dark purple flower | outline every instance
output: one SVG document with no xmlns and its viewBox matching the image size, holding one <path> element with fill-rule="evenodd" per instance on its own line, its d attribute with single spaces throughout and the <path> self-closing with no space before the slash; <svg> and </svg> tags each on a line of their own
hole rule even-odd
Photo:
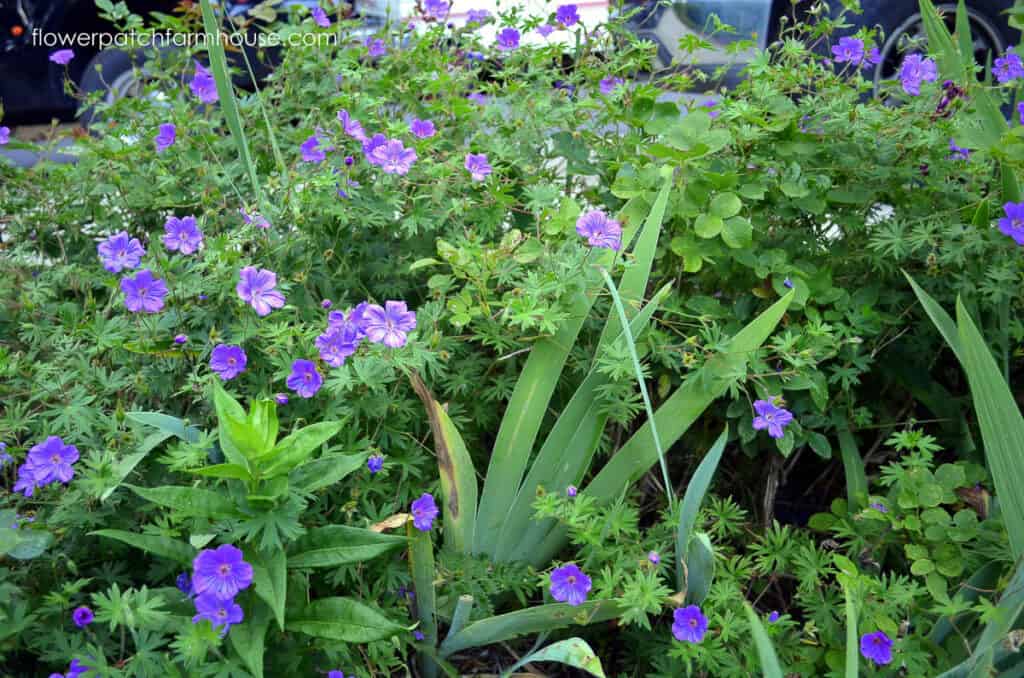
<svg viewBox="0 0 1024 678">
<path fill-rule="evenodd" d="M 520 40 L 520 32 L 514 28 L 507 27 L 501 30 L 497 36 L 497 49 L 504 51 L 515 50 L 519 46 Z"/>
<path fill-rule="evenodd" d="M 878 511 L 882 513 L 888 513 L 888 509 L 883 503 L 879 502 L 873 502 L 869 504 L 869 507 Z"/>
<path fill-rule="evenodd" d="M 329 299 L 324 298 L 321 302 L 321 307 L 325 309 L 330 309 L 333 304 L 333 302 Z"/>
<path fill-rule="evenodd" d="M 365 46 L 368 50 L 368 55 L 372 58 L 383 57 L 387 52 L 387 48 L 383 40 L 378 38 L 367 37 L 364 43 Z"/>
<path fill-rule="evenodd" d="M 486 154 L 476 154 L 470 153 L 466 155 L 464 165 L 465 169 L 470 172 L 471 178 L 475 181 L 484 181 L 493 171 Z"/>
<path fill-rule="evenodd" d="M 355 354 L 361 340 L 353 326 L 347 325 L 342 327 L 334 328 L 329 327 L 327 332 L 318 336 L 315 342 L 321 359 L 328 365 L 332 367 L 339 367 L 344 365 L 346 357 Z"/>
<path fill-rule="evenodd" d="M 286 385 L 303 398 L 310 398 L 314 396 L 322 385 L 323 379 L 313 362 L 305 359 L 296 359 L 292 365 L 292 370 L 286 380 Z"/>
<path fill-rule="evenodd" d="M 899 76 L 903 90 L 914 97 L 919 95 L 922 82 L 934 82 L 937 78 L 937 68 L 934 61 L 915 53 L 907 56 L 900 67 Z"/>
<path fill-rule="evenodd" d="M 140 264 L 142 257 L 147 253 L 145 249 L 137 238 L 130 237 L 126 231 L 122 231 L 108 237 L 105 241 L 98 244 L 97 251 L 105 270 L 114 273 L 118 273 L 125 269 L 134 269 Z"/>
<path fill-rule="evenodd" d="M 780 617 L 780 613 L 777 611 L 772 611 L 768 617 L 769 623 L 776 623 Z"/>
<path fill-rule="evenodd" d="M 152 272 L 147 269 L 142 269 L 133 276 L 122 278 L 120 282 L 120 289 L 125 295 L 125 306 L 132 312 L 156 313 L 164 308 L 164 299 L 168 293 L 168 289 L 164 281 L 153 276 Z"/>
<path fill-rule="evenodd" d="M 319 147 L 320 142 L 315 133 L 300 145 L 301 157 L 304 162 L 315 163 L 319 163 L 326 159 L 326 154 L 324 150 Z"/>
<path fill-rule="evenodd" d="M 172 122 L 158 125 L 158 133 L 154 139 L 157 154 L 162 153 L 175 143 L 176 139 L 176 127 Z"/>
<path fill-rule="evenodd" d="M 660 563 L 660 555 L 655 551 L 650 551 L 647 556 L 648 561 L 653 564 L 656 565 Z"/>
<path fill-rule="evenodd" d="M 893 641 L 882 631 L 875 631 L 877 632 L 865 634 L 861 637 L 860 648 L 861 654 L 866 658 L 878 665 L 886 665 L 892 662 L 892 651 Z"/>
<path fill-rule="evenodd" d="M 72 49 L 64 49 L 62 50 L 57 50 L 49 55 L 49 61 L 50 61 L 59 65 L 68 65 L 75 55 Z"/>
<path fill-rule="evenodd" d="M 555 26 L 546 23 L 539 26 L 536 30 L 542 37 L 546 38 L 550 35 L 555 31 Z"/>
<path fill-rule="evenodd" d="M 387 139 L 383 133 L 377 133 L 371 138 L 363 142 L 363 152 L 368 162 L 372 164 L 379 165 L 376 155 L 377 149 L 387 143 Z"/>
<path fill-rule="evenodd" d="M 192 79 L 189 84 L 190 90 L 202 103 L 209 104 L 216 103 L 219 99 L 215 80 L 210 71 L 197 61 L 195 61 L 195 71 Z"/>
<path fill-rule="evenodd" d="M 1011 82 L 1024 76 L 1024 64 L 1021 59 L 1016 53 L 1008 52 L 1003 56 L 994 60 L 993 73 L 1000 84 L 1005 84 Z"/>
<path fill-rule="evenodd" d="M 484 9 L 470 9 L 467 14 L 467 25 L 474 24 L 481 25 L 487 22 L 492 16 L 488 10 Z"/>
<path fill-rule="evenodd" d="M 426 532 L 431 530 L 434 521 L 439 514 L 439 510 L 432 495 L 428 493 L 423 493 L 419 498 L 412 502 L 411 509 L 414 527 L 419 530 Z"/>
<path fill-rule="evenodd" d="M 275 402 L 279 405 L 286 405 L 289 401 L 289 397 L 284 393 L 277 393 L 275 396 Z"/>
<path fill-rule="evenodd" d="M 251 305 L 261 317 L 268 315 L 273 309 L 283 307 L 285 303 L 285 297 L 280 291 L 276 290 L 276 274 L 268 270 L 248 266 L 240 269 L 240 281 L 236 286 L 236 291 L 239 297 Z"/>
<path fill-rule="evenodd" d="M 375 147 L 372 152 L 373 162 L 381 167 L 386 174 L 406 175 L 418 156 L 413 148 L 406 149 L 400 140 L 392 139 Z"/>
<path fill-rule="evenodd" d="M 337 114 L 337 118 L 342 125 L 344 133 L 362 143 L 367 140 L 365 132 L 360 122 L 350 116 L 349 112 L 345 109 L 341 109 Z"/>
<path fill-rule="evenodd" d="M 384 308 L 375 304 L 366 307 L 364 313 L 364 320 L 362 324 L 368 340 L 375 343 L 381 343 L 390 348 L 398 348 L 404 346 L 407 340 L 407 334 L 416 328 L 416 317 L 415 312 L 408 311 L 406 303 L 401 301 L 386 301 Z"/>
<path fill-rule="evenodd" d="M 30 449 L 24 465 L 30 468 L 33 481 L 36 486 L 41 487 L 54 482 L 68 483 L 74 477 L 74 469 L 73 465 L 79 458 L 79 453 L 76 446 L 66 444 L 59 436 L 49 436 L 45 441 L 34 446 Z"/>
<path fill-rule="evenodd" d="M 191 621 L 195 624 L 203 620 L 210 621 L 214 629 L 220 628 L 220 636 L 224 637 L 228 632 L 231 626 L 242 622 L 244 617 L 243 609 L 232 599 L 221 599 L 210 593 L 196 596 L 195 603 L 197 613 Z"/>
<path fill-rule="evenodd" d="M 378 453 L 369 457 L 367 464 L 368 469 L 372 476 L 382 469 L 384 464 L 384 457 Z"/>
<path fill-rule="evenodd" d="M 572 27 L 580 21 L 580 17 L 578 13 L 578 7 L 574 4 L 565 4 L 557 7 L 555 15 L 557 21 L 567 28 Z"/>
<path fill-rule="evenodd" d="M 436 133 L 436 129 L 434 123 L 429 120 L 423 120 L 415 118 L 411 122 L 409 127 L 412 134 L 419 138 L 428 138 L 434 136 Z"/>
<path fill-rule="evenodd" d="M 332 670 L 327 673 L 327 678 L 346 678 L 341 670 Z"/>
<path fill-rule="evenodd" d="M 859 66 L 864 57 L 864 44 L 862 40 L 851 37 L 844 37 L 839 40 L 838 44 L 831 48 L 835 63 L 848 63 Z"/>
<path fill-rule="evenodd" d="M 0 126 L 0 145 L 5 145 L 9 143 L 10 137 L 10 128 L 6 126 Z"/>
<path fill-rule="evenodd" d="M 233 545 L 224 544 L 214 549 L 203 549 L 193 561 L 193 587 L 198 596 L 210 595 L 222 601 L 231 601 L 240 591 L 249 587 L 253 581 L 253 567 L 245 561 L 243 552 Z"/>
<path fill-rule="evenodd" d="M 681 641 L 693 643 L 701 643 L 706 633 L 708 626 L 708 621 L 697 605 L 691 605 L 684 608 L 678 608 L 673 612 L 674 622 L 671 629 L 675 638 Z"/>
<path fill-rule="evenodd" d="M 1024 101 L 1017 103 L 1018 120 L 1019 124 L 1024 125 Z"/>
<path fill-rule="evenodd" d="M 423 7 L 425 17 L 438 20 L 443 20 L 447 15 L 450 9 L 450 3 L 446 0 L 424 0 Z"/>
<path fill-rule="evenodd" d="M 617 252 L 621 246 L 621 237 L 622 231 L 620 222 L 609 218 L 602 210 L 592 210 L 579 217 L 576 223 L 576 232 L 581 236 L 587 238 L 588 244 L 593 247 L 610 249 Z"/>
<path fill-rule="evenodd" d="M 218 374 L 221 380 L 226 381 L 233 379 L 246 370 L 247 356 L 241 346 L 220 344 L 213 349 L 209 363 L 211 370 Z"/>
<path fill-rule="evenodd" d="M 75 625 L 79 628 L 83 628 L 91 624 L 94 619 L 94 613 L 88 606 L 79 606 L 73 611 L 72 618 Z"/>
<path fill-rule="evenodd" d="M 757 400 L 754 404 L 756 415 L 753 421 L 753 430 L 761 430 L 768 429 L 770 437 L 777 439 L 784 437 L 784 430 L 793 420 L 793 414 L 785 409 L 776 406 L 771 400 Z"/>
<path fill-rule="evenodd" d="M 998 221 L 998 227 L 1000 232 L 1012 238 L 1019 245 L 1024 246 L 1024 202 L 1018 203 L 1008 202 L 1003 206 L 1006 216 Z"/>
<path fill-rule="evenodd" d="M 80 663 L 78 659 L 74 658 L 71 662 L 64 678 L 79 678 L 83 674 L 93 670 L 92 668 Z"/>
<path fill-rule="evenodd" d="M 203 234 L 197 226 L 195 217 L 190 215 L 180 219 L 174 216 L 168 217 L 165 223 L 165 234 L 162 239 L 165 246 L 169 251 L 176 251 L 186 255 L 194 253 L 203 242 Z"/>
<path fill-rule="evenodd" d="M 182 572 L 176 579 L 176 586 L 184 595 L 190 596 L 194 594 L 191 578 L 187 572 Z"/>
<path fill-rule="evenodd" d="M 183 334 L 177 334 L 173 339 L 173 343 L 180 345 L 187 343 L 188 339 L 187 335 Z"/>
<path fill-rule="evenodd" d="M 331 22 L 326 13 L 321 7 L 317 6 L 311 9 L 311 15 L 315 23 L 322 28 L 330 28 Z"/>
<path fill-rule="evenodd" d="M 566 489 L 566 495 L 570 498 L 575 498 L 578 493 L 578 488 L 573 485 L 569 485 Z"/>
<path fill-rule="evenodd" d="M 607 76 L 599 82 L 599 89 L 601 94 L 607 96 L 611 95 L 615 90 L 618 87 L 624 84 L 624 79 L 614 76 Z"/>
<path fill-rule="evenodd" d="M 561 567 L 554 569 L 550 575 L 550 593 L 556 601 L 567 603 L 572 606 L 577 606 L 586 602 L 587 596 L 592 587 L 591 579 L 573 563 L 569 563 Z"/>
<path fill-rule="evenodd" d="M 794 285 L 793 281 L 788 277 L 786 277 L 783 282 L 784 287 L 788 289 L 793 289 Z"/>
<path fill-rule="evenodd" d="M 969 149 L 958 146 L 952 137 L 949 142 L 949 149 L 951 153 L 949 157 L 952 160 L 962 160 L 966 161 L 969 160 L 970 153 Z"/>
</svg>

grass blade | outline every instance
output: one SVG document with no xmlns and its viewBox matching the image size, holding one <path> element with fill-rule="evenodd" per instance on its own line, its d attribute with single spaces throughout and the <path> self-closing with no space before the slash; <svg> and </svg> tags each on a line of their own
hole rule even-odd
<svg viewBox="0 0 1024 678">
<path fill-rule="evenodd" d="M 859 678 L 859 644 L 856 606 L 848 588 L 844 586 L 846 621 L 846 653 L 845 674 L 846 678 Z"/>
<path fill-rule="evenodd" d="M 848 425 L 844 420 L 837 431 L 842 461 L 845 475 L 849 510 L 853 512 L 867 507 L 868 486 L 864 462 L 857 447 L 855 438 L 850 431 Z"/>
<path fill-rule="evenodd" d="M 784 674 L 773 645 L 759 616 L 749 604 L 745 602 L 744 607 L 751 629 L 751 633 L 756 647 L 764 678 L 783 678 Z"/>
<path fill-rule="evenodd" d="M 714 549 L 707 534 L 701 532 L 693 535 L 686 552 L 686 567 L 684 589 L 686 594 L 685 599 L 687 604 L 693 604 L 700 605 L 710 592 L 715 570 L 715 558 Z"/>
<path fill-rule="evenodd" d="M 676 539 L 676 550 L 677 590 L 684 591 L 686 586 L 688 564 L 684 564 L 684 554 L 688 553 L 691 538 L 701 505 L 722 457 L 727 439 L 727 431 L 723 431 L 696 469 L 687 487 L 681 504 L 679 524 Z"/>
<path fill-rule="evenodd" d="M 435 567 L 431 534 L 414 528 L 410 521 L 407 526 L 410 549 L 409 557 L 416 599 L 416 607 L 421 631 L 424 635 L 424 643 L 432 647 L 437 647 L 438 633 L 436 610 L 436 599 L 434 585 Z M 421 673 L 426 678 L 432 678 L 437 675 L 437 665 L 434 660 L 425 654 L 420 654 Z"/>
</svg>

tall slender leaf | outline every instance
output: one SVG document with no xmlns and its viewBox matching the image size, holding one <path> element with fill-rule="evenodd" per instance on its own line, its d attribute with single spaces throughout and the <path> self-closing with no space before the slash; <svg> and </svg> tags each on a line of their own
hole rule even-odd
<svg viewBox="0 0 1024 678">
<path fill-rule="evenodd" d="M 342 597 L 332 597 L 315 601 L 304 607 L 289 612 L 286 628 L 291 631 L 299 632 L 317 637 L 351 643 L 366 643 L 391 637 L 405 630 L 405 627 L 389 619 L 378 610 L 356 600 Z"/>
<path fill-rule="evenodd" d="M 91 535 L 100 536 L 119 541 L 128 545 L 161 557 L 167 558 L 182 564 L 190 565 L 196 554 L 196 549 L 187 543 L 168 537 L 158 535 L 138 534 L 120 530 L 106 529 L 88 533 Z"/>
<path fill-rule="evenodd" d="M 748 603 L 744 602 L 744 608 L 751 628 L 751 632 L 761 665 L 762 675 L 766 678 L 783 678 L 784 674 L 773 645 L 762 622 L 758 615 Z"/>
<path fill-rule="evenodd" d="M 714 548 L 707 534 L 701 532 L 694 534 L 686 551 L 685 566 L 685 581 L 686 603 L 700 605 L 710 592 L 715 570 L 715 561 Z"/>
<path fill-rule="evenodd" d="M 410 565 L 416 597 L 416 608 L 420 625 L 420 629 L 424 636 L 424 642 L 431 647 L 436 647 L 438 640 L 438 630 L 436 610 L 436 598 L 434 586 L 435 567 L 431 534 L 414 528 L 411 522 L 407 523 L 408 539 L 411 546 L 409 554 Z M 421 671 L 425 678 L 433 678 L 437 673 L 437 665 L 431 657 L 421 654 L 420 661 Z"/>
<path fill-rule="evenodd" d="M 846 623 L 846 651 L 845 674 L 846 678 L 859 678 L 859 650 L 858 625 L 856 606 L 848 587 L 844 586 Z"/>
<path fill-rule="evenodd" d="M 857 447 L 855 439 L 844 420 L 837 432 L 846 481 L 848 502 L 851 511 L 856 511 L 867 507 L 868 485 L 864 462 Z"/>
<path fill-rule="evenodd" d="M 686 582 L 684 558 L 688 551 L 691 536 L 703 501 L 724 451 L 727 440 L 727 430 L 722 432 L 698 466 L 690 480 L 680 507 L 680 516 L 676 539 L 676 554 L 677 590 L 683 591 Z"/>
<path fill-rule="evenodd" d="M 255 678 L 264 678 L 264 664 L 265 636 L 271 620 L 271 611 L 265 604 L 257 603 L 251 610 L 247 610 L 243 624 L 234 625 L 228 637 L 232 646 Z"/>
<path fill-rule="evenodd" d="M 287 558 L 284 551 L 279 550 L 269 554 L 264 552 L 254 551 L 246 554 L 252 563 L 253 569 L 253 583 L 256 594 L 265 601 L 273 612 L 281 631 L 285 629 L 285 612 L 287 588 Z"/>
<path fill-rule="evenodd" d="M 287 566 L 291 568 L 305 568 L 334 567 L 366 561 L 393 550 L 407 546 L 408 542 L 406 538 L 343 525 L 330 525 L 310 530 L 291 545 Z"/>
</svg>

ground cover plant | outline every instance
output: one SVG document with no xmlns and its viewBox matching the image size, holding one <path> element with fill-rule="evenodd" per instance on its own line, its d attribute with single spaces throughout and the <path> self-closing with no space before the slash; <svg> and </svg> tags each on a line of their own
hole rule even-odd
<svg viewBox="0 0 1024 678">
<path fill-rule="evenodd" d="M 288 46 L 268 79 L 244 87 L 245 64 L 223 48 L 154 51 L 145 67 L 147 96 L 116 101 L 83 100 L 97 120 L 72 165 L 41 164 L 27 170 L 0 163 L 0 593 L 0 676 L 495 675 L 529 665 L 559 675 L 684 676 L 1014 675 L 1019 668 L 1024 498 L 1021 369 L 1024 208 L 1016 176 L 1022 165 L 1021 57 L 1012 51 L 975 65 L 962 8 L 952 33 L 928 0 L 922 0 L 928 44 L 907 44 L 900 70 L 878 88 L 863 75 L 883 35 L 846 28 L 854 2 L 804 12 L 746 67 L 747 79 L 729 92 L 689 64 L 652 74 L 653 50 L 617 20 L 586 26 L 574 5 L 553 5 L 543 17 L 515 8 L 449 23 L 447 2 L 430 0 L 410 22 L 392 22 L 370 39 L 347 39 L 358 26 L 336 5 L 276 12 L 260 30 L 338 36 L 333 45 Z M 215 31 L 220 19 L 207 1 L 158 18 L 152 30 Z M 140 20 L 119 3 L 97 2 L 118 25 L 138 30 Z"/>
</svg>

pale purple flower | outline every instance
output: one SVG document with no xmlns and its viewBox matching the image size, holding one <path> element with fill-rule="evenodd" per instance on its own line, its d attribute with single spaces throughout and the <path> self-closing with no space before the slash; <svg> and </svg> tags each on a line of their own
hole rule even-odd
<svg viewBox="0 0 1024 678">
<path fill-rule="evenodd" d="M 878 47 L 872 47 L 868 52 L 863 61 L 861 66 L 865 67 L 881 63 L 882 58 Z"/>
<path fill-rule="evenodd" d="M 578 23 L 580 19 L 577 5 L 573 4 L 565 4 L 557 7 L 555 15 L 557 21 L 567 28 L 571 27 Z"/>
<path fill-rule="evenodd" d="M 355 353 L 361 340 L 355 329 L 349 326 L 338 328 L 330 328 L 326 333 L 322 334 L 316 339 L 315 344 L 319 352 L 320 357 L 328 366 L 337 367 L 344 365 L 346 358 Z"/>
<path fill-rule="evenodd" d="M 839 40 L 838 44 L 831 47 L 833 58 L 836 63 L 848 63 L 856 65 L 860 64 L 864 57 L 864 44 L 862 40 L 851 37 L 844 37 Z"/>
<path fill-rule="evenodd" d="M 480 25 L 486 23 L 492 16 L 488 10 L 484 9 L 470 9 L 467 14 L 467 25 L 472 24 L 476 24 Z"/>
<path fill-rule="evenodd" d="M 177 334 L 173 339 L 174 343 L 180 345 L 187 343 L 188 339 L 187 335 L 183 334 Z"/>
<path fill-rule="evenodd" d="M 675 638 L 681 641 L 693 643 L 701 643 L 706 633 L 708 626 L 708 621 L 697 605 L 691 605 L 684 608 L 677 608 L 673 614 L 674 621 L 672 627 L 672 632 Z"/>
<path fill-rule="evenodd" d="M 214 549 L 203 549 L 193 561 L 193 585 L 196 595 L 210 594 L 219 600 L 226 601 L 232 600 L 240 591 L 249 587 L 253 581 L 253 566 L 245 561 L 243 551 L 230 544 L 224 544 Z"/>
<path fill-rule="evenodd" d="M 213 349 L 209 363 L 210 367 L 224 382 L 236 377 L 245 370 L 247 363 L 247 355 L 240 346 L 220 344 Z"/>
<path fill-rule="evenodd" d="M 428 138 L 433 137 L 436 133 L 436 129 L 434 123 L 429 120 L 425 120 L 414 118 L 409 125 L 410 132 L 415 136 L 419 138 Z"/>
<path fill-rule="evenodd" d="M 34 485 L 40 487 L 56 482 L 67 484 L 74 477 L 74 469 L 73 464 L 80 458 L 77 446 L 65 444 L 59 436 L 49 436 L 45 441 L 30 448 L 28 455 L 22 468 L 29 467 L 29 474 Z"/>
<path fill-rule="evenodd" d="M 658 565 L 660 562 L 660 555 L 655 551 L 650 551 L 647 556 L 648 561 L 654 565 Z"/>
<path fill-rule="evenodd" d="M 937 78 L 937 68 L 934 61 L 915 53 L 907 56 L 900 67 L 899 76 L 902 88 L 906 93 L 915 96 L 920 95 L 920 87 L 923 82 L 934 82 Z"/>
<path fill-rule="evenodd" d="M 57 50 L 49 55 L 49 61 L 59 65 L 68 65 L 75 55 L 72 49 L 64 49 L 62 50 Z"/>
<path fill-rule="evenodd" d="M 384 173 L 403 175 L 407 174 L 418 157 L 414 149 L 405 147 L 400 140 L 393 139 L 387 141 L 383 144 L 376 146 L 371 153 L 374 163 L 380 166 Z"/>
<path fill-rule="evenodd" d="M 609 249 L 617 251 L 621 248 L 621 223 L 610 218 L 602 210 L 592 210 L 580 216 L 576 223 L 576 232 L 581 236 L 587 238 L 588 244 L 593 247 Z"/>
<path fill-rule="evenodd" d="M 5 145 L 9 143 L 10 139 L 10 128 L 6 126 L 0 126 L 0 145 Z"/>
<path fill-rule="evenodd" d="M 311 9 L 311 15 L 315 23 L 322 28 L 330 28 L 331 22 L 326 13 L 321 7 L 317 6 Z"/>
<path fill-rule="evenodd" d="M 350 327 L 355 330 L 358 337 L 361 338 L 365 336 L 365 326 L 366 320 L 365 313 L 370 304 L 367 302 L 362 302 L 347 313 L 340 311 L 333 311 L 328 314 L 328 327 L 339 329 Z"/>
<path fill-rule="evenodd" d="M 368 458 L 367 465 L 369 471 L 373 476 L 382 469 L 384 464 L 384 457 L 378 453 Z"/>
<path fill-rule="evenodd" d="M 473 92 L 467 96 L 467 99 L 476 103 L 480 105 L 487 105 L 489 101 L 487 96 L 481 92 Z"/>
<path fill-rule="evenodd" d="M 165 223 L 165 234 L 162 239 L 165 246 L 169 251 L 176 251 L 186 255 L 196 252 L 203 241 L 203 234 L 197 226 L 195 217 L 190 215 L 180 219 L 174 216 L 169 216 Z"/>
<path fill-rule="evenodd" d="M 497 36 L 497 49 L 504 51 L 508 51 L 516 49 L 519 45 L 520 41 L 520 32 L 514 28 L 507 27 L 501 30 Z"/>
<path fill-rule="evenodd" d="M 132 312 L 156 313 L 164 308 L 164 299 L 168 293 L 168 289 L 163 279 L 155 278 L 150 270 L 142 269 L 133 276 L 121 278 L 120 287 L 125 296 L 125 306 Z"/>
<path fill-rule="evenodd" d="M 411 504 L 411 511 L 413 518 L 414 527 L 419 530 L 426 532 L 431 530 L 434 521 L 439 514 L 439 510 L 432 495 L 428 493 L 424 493 Z"/>
<path fill-rule="evenodd" d="M 240 270 L 240 281 L 236 286 L 236 291 L 239 297 L 251 305 L 261 317 L 268 315 L 272 309 L 284 307 L 285 297 L 281 292 L 275 289 L 277 280 L 275 273 L 268 270 L 247 266 Z"/>
<path fill-rule="evenodd" d="M 387 52 L 387 47 L 382 39 L 369 37 L 365 40 L 364 44 L 368 51 L 368 55 L 372 58 L 383 57 Z"/>
<path fill-rule="evenodd" d="M 194 624 L 204 620 L 210 621 L 214 629 L 220 628 L 220 636 L 224 637 L 228 632 L 231 626 L 242 622 L 244 618 L 243 609 L 232 599 L 224 600 L 210 594 L 196 596 L 195 603 L 197 614 L 191 619 Z"/>
<path fill-rule="evenodd" d="M 350 116 L 349 112 L 345 109 L 341 109 L 336 115 L 343 128 L 343 132 L 350 137 L 355 139 L 361 143 L 365 143 L 367 139 L 365 132 L 360 122 Z"/>
<path fill-rule="evenodd" d="M 286 380 L 286 386 L 304 398 L 310 398 L 314 396 L 322 385 L 323 379 L 313 362 L 305 359 L 296 359 L 292 365 L 292 370 Z"/>
<path fill-rule="evenodd" d="M 84 628 L 90 624 L 91 624 L 94 619 L 94 613 L 88 606 L 79 606 L 73 611 L 72 618 L 75 625 L 79 628 Z"/>
<path fill-rule="evenodd" d="M 126 231 L 120 231 L 98 244 L 97 251 L 105 270 L 114 273 L 127 269 L 133 269 L 139 265 L 146 251 L 138 239 L 129 236 Z"/>
<path fill-rule="evenodd" d="M 176 139 L 176 126 L 172 123 L 166 123 L 158 125 L 158 133 L 154 139 L 156 151 L 157 154 L 162 153 L 175 143 Z"/>
<path fill-rule="evenodd" d="M 319 146 L 320 142 L 316 134 L 314 134 L 301 144 L 300 148 L 302 161 L 312 163 L 319 163 L 326 159 L 326 152 Z"/>
<path fill-rule="evenodd" d="M 364 155 L 369 163 L 376 165 L 380 165 L 379 164 L 376 154 L 377 149 L 385 145 L 388 141 L 384 134 L 378 133 L 363 142 L 362 146 Z"/>
<path fill-rule="evenodd" d="M 886 665 L 892 662 L 892 651 L 893 641 L 882 631 L 875 631 L 877 632 L 864 634 L 861 638 L 860 645 L 860 651 L 863 656 L 877 665 Z"/>
<path fill-rule="evenodd" d="M 23 493 L 25 497 L 32 497 L 38 486 L 35 477 L 34 468 L 30 460 L 26 460 L 18 469 L 18 475 L 12 491 Z"/>
<path fill-rule="evenodd" d="M 414 312 L 409 311 L 405 302 L 399 301 L 386 301 L 384 307 L 375 304 L 367 306 L 364 313 L 365 320 L 362 324 L 368 340 L 375 343 L 381 343 L 390 348 L 398 348 L 404 346 L 407 340 L 407 334 L 416 328 L 416 316 Z"/>
<path fill-rule="evenodd" d="M 550 35 L 555 31 L 555 27 L 551 24 L 546 23 L 539 26 L 536 30 L 542 37 L 546 38 Z"/>
<path fill-rule="evenodd" d="M 446 0 L 424 0 L 423 5 L 424 15 L 428 18 L 439 20 L 443 20 L 447 15 L 450 9 L 450 3 Z"/>
<path fill-rule="evenodd" d="M 768 430 L 770 437 L 780 439 L 784 437 L 784 430 L 793 420 L 793 414 L 785 409 L 776 406 L 771 400 L 757 400 L 754 404 L 756 415 L 753 421 L 753 430 Z"/>
<path fill-rule="evenodd" d="M 486 154 L 478 154 L 468 153 L 465 158 L 464 167 L 470 173 L 472 180 L 479 182 L 485 181 L 487 176 L 493 171 Z"/>
<path fill-rule="evenodd" d="M 287 394 L 283 393 L 277 393 L 275 396 L 275 400 L 276 404 L 281 405 L 285 405 L 289 403 L 289 398 Z"/>
<path fill-rule="evenodd" d="M 1003 56 L 994 60 L 993 73 L 1000 84 L 1005 84 L 1011 82 L 1024 76 L 1024 64 L 1021 59 L 1016 53 L 1008 52 Z"/>
<path fill-rule="evenodd" d="M 888 513 L 888 508 L 883 503 L 879 502 L 873 502 L 869 504 L 869 507 L 882 513 Z"/>
<path fill-rule="evenodd" d="M 615 90 L 618 87 L 624 84 L 624 79 L 614 76 L 607 76 L 599 82 L 599 89 L 601 94 L 607 96 L 611 95 Z"/>
<path fill-rule="evenodd" d="M 556 601 L 567 603 L 571 606 L 577 606 L 586 602 L 588 594 L 592 587 L 592 583 L 590 577 L 583 573 L 575 563 L 569 563 L 561 567 L 555 568 L 550 575 L 550 593 Z"/>
<path fill-rule="evenodd" d="M 1003 206 L 1006 216 L 998 221 L 998 227 L 1000 232 L 1012 238 L 1019 245 L 1024 246 L 1024 202 L 1018 203 L 1008 202 Z"/>
<path fill-rule="evenodd" d="M 211 72 L 196 60 L 195 65 L 195 71 L 192 79 L 189 84 L 190 90 L 202 103 L 209 104 L 216 103 L 219 99 L 215 80 Z"/>
<path fill-rule="evenodd" d="M 575 498 L 578 493 L 578 488 L 573 485 L 569 485 L 566 489 L 566 495 L 570 498 Z"/>
<path fill-rule="evenodd" d="M 952 137 L 949 142 L 949 146 L 950 154 L 949 159 L 954 160 L 961 160 L 965 161 L 969 160 L 970 153 L 969 149 L 958 146 Z"/>
<path fill-rule="evenodd" d="M 262 229 L 269 229 L 271 225 L 264 217 L 257 213 L 250 214 L 243 208 L 239 208 L 239 211 L 243 218 L 243 220 L 246 224 L 250 224 Z"/>
</svg>

